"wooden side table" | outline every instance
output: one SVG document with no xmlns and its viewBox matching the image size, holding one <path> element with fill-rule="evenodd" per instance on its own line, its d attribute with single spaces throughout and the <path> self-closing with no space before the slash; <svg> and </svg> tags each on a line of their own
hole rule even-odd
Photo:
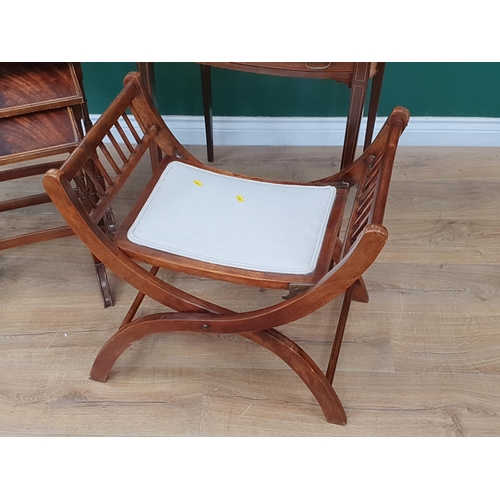
<svg viewBox="0 0 500 500">
<path fill-rule="evenodd" d="M 83 86 L 83 76 L 80 64 L 63 62 L 51 63 L 40 63 L 0 63 L 0 182 L 22 179 L 43 174 L 51 168 L 58 168 L 62 163 L 61 154 L 67 155 L 72 152 L 82 139 L 85 131 L 91 127 Z M 0 240 L 0 250 L 72 235 L 72 231 L 67 225 L 50 229 L 34 231 Z M 0 201 L 0 213 L 51 202 L 47 194 L 44 192 Z M 99 283 L 104 301 L 105 307 L 113 305 L 106 273 L 103 264 L 94 258 Z"/>
<path fill-rule="evenodd" d="M 214 160 L 212 110 L 211 69 L 213 67 L 270 75 L 307 78 L 331 79 L 347 85 L 351 90 L 350 103 L 341 162 L 341 169 L 351 163 L 354 158 L 365 102 L 368 82 L 372 79 L 367 125 L 364 143 L 364 149 L 371 143 L 380 97 L 385 67 L 385 63 L 347 62 L 313 63 L 265 63 L 205 62 L 200 63 L 207 148 L 207 157 L 210 162 Z M 154 68 L 153 63 L 137 63 L 143 79 L 144 84 L 154 98 Z"/>
</svg>

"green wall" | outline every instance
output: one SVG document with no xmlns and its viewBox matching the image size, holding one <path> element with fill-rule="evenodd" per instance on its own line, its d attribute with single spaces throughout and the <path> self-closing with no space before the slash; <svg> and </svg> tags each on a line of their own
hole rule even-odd
<svg viewBox="0 0 500 500">
<path fill-rule="evenodd" d="M 386 116 L 395 105 L 406 106 L 414 116 L 500 117 L 500 94 L 497 89 L 500 78 L 500 63 L 387 63 L 379 111 L 379 116 Z M 215 116 L 346 116 L 350 90 L 344 85 L 330 81 L 267 76 L 212 68 L 213 110 Z M 157 102 L 160 112 L 165 115 L 202 115 L 202 108 L 200 74 L 198 65 L 194 63 L 162 63 L 155 63 L 157 90 Z M 88 62 L 82 63 L 85 87 L 91 113 L 101 113 L 121 89 L 123 78 L 128 72 L 136 70 L 136 63 L 97 63 Z"/>
</svg>

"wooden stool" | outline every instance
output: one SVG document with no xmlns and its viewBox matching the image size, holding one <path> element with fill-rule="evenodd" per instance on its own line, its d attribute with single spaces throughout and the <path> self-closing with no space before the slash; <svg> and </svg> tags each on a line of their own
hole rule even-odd
<svg viewBox="0 0 500 500">
<path fill-rule="evenodd" d="M 44 187 L 64 217 L 85 245 L 116 274 L 139 291 L 119 329 L 102 348 L 96 358 L 90 374 L 92 380 L 104 382 L 121 354 L 133 344 L 150 335 L 171 332 L 240 335 L 270 350 L 291 367 L 313 393 L 329 423 L 345 424 L 348 418 L 332 384 L 351 301 L 368 302 L 368 295 L 363 276 L 385 245 L 388 233 L 383 223 L 393 165 L 399 139 L 409 120 L 409 112 L 403 108 L 395 108 L 374 141 L 354 163 L 334 175 L 311 182 L 300 183 L 250 177 L 205 166 L 179 143 L 164 122 L 141 83 L 139 73 L 131 73 L 125 79 L 124 88 L 61 168 L 48 171 L 44 177 Z M 177 288 L 157 274 L 160 268 L 193 276 L 243 285 L 287 291 L 286 300 L 272 303 L 268 307 L 246 304 L 236 312 Z M 344 293 L 344 299 L 325 373 L 302 348 L 276 328 L 304 318 Z M 103 232 L 98 223 L 153 142 L 162 151 L 162 159 L 113 238 Z M 92 157 L 106 184 L 94 186 L 101 192 L 100 204 L 93 206 L 75 194 L 78 177 L 87 170 Z M 143 315 L 134 319 L 145 296 L 166 306 L 164 312 Z M 129 129 L 134 136 L 123 151 L 119 144 L 123 121 L 130 127 L 130 113 L 136 118 L 141 130 Z M 109 149 L 103 156 L 103 138 L 115 136 Z M 352 207 L 348 222 L 343 215 L 346 207 Z M 151 266 L 149 272 L 142 264 Z"/>
</svg>

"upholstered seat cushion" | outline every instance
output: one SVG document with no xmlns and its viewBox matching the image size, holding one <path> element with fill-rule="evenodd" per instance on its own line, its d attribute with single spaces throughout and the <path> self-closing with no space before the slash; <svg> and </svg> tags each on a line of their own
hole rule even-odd
<svg viewBox="0 0 500 500">
<path fill-rule="evenodd" d="M 158 250 L 215 264 L 257 271 L 294 274 L 307 274 L 315 269 L 336 192 L 333 186 L 304 186 L 255 181 L 221 174 L 193 167 L 176 161 L 168 165 L 128 232 L 127 237 L 131 242 Z"/>
</svg>

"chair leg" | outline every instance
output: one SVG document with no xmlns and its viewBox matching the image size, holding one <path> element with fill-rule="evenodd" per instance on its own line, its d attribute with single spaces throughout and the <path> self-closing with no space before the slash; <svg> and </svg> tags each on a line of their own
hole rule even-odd
<svg viewBox="0 0 500 500">
<path fill-rule="evenodd" d="M 368 303 L 369 299 L 368 292 L 362 275 L 352 286 L 353 290 L 352 300 L 357 302 Z M 332 267 L 336 263 L 340 262 L 341 258 L 342 248 L 343 242 L 337 237 L 335 244 L 332 263 Z"/>
<path fill-rule="evenodd" d="M 343 425 L 347 423 L 347 417 L 340 401 L 331 384 L 316 364 L 302 348 L 276 330 L 268 330 L 257 332 L 239 334 L 266 348 L 275 354 L 292 368 L 303 381 L 315 397 L 319 404 L 328 422 Z M 181 332 L 190 333 L 188 315 L 181 313 L 171 313 L 167 314 L 155 314 L 144 317 L 127 324 L 108 340 L 97 355 L 90 374 L 91 380 L 105 382 L 112 368 L 122 353 L 134 343 L 150 335 L 160 333 Z M 217 315 L 214 315 L 214 319 L 210 321 L 210 333 L 220 333 L 217 329 Z"/>
<path fill-rule="evenodd" d="M 207 158 L 209 162 L 213 162 L 214 158 L 213 135 L 212 99 L 211 76 L 211 66 L 200 65 L 201 78 L 203 102 L 207 150 Z"/>
<path fill-rule="evenodd" d="M 77 194 L 82 204 L 91 203 L 97 204 L 99 198 L 96 184 L 81 171 L 75 178 L 78 187 Z M 114 304 L 105 266 L 94 254 L 92 254 L 99 287 L 104 304 L 104 308 L 112 307 Z M 109 235 L 116 233 L 116 224 L 111 206 L 106 212 L 103 217 L 98 223 L 101 230 Z M 105 189 L 104 179 L 92 159 L 88 165 L 90 171 L 94 173 L 96 181 L 100 185 L 102 189 Z"/>
<path fill-rule="evenodd" d="M 335 374 L 336 368 L 341 346 L 346 324 L 353 293 L 353 288 L 352 286 L 346 290 L 336 331 L 328 365 L 326 372 L 326 377 L 329 382 L 333 384 L 333 379 Z"/>
<path fill-rule="evenodd" d="M 98 260 L 94 255 L 92 255 L 94 262 L 96 272 L 99 286 L 104 303 L 104 308 L 111 307 L 115 304 L 112 297 L 111 290 L 108 279 L 106 269 L 103 263 Z"/>
<path fill-rule="evenodd" d="M 111 289 L 105 266 L 96 256 L 92 255 L 96 271 L 98 282 L 105 308 L 114 306 L 114 301 L 112 296 Z M 111 206 L 106 212 L 103 218 L 100 222 L 99 225 L 103 231 L 112 236 L 116 233 L 116 222 Z"/>
<path fill-rule="evenodd" d="M 304 350 L 288 338 L 275 329 L 258 332 L 254 332 L 242 335 L 270 350 L 286 363 L 302 380 L 314 396 L 321 408 L 327 421 L 334 424 L 343 425 L 347 424 L 347 417 L 341 402 L 331 384 L 317 365 Z"/>
<path fill-rule="evenodd" d="M 102 220 L 102 227 L 108 235 L 112 236 L 111 237 L 115 235 L 117 231 L 117 227 L 116 222 L 112 208 L 111 206 L 105 213 Z"/>
<path fill-rule="evenodd" d="M 144 293 L 139 291 L 120 326 L 120 330 L 122 328 L 133 320 L 135 316 L 145 297 Z M 159 270 L 159 266 L 153 266 L 150 271 L 151 275 L 155 276 Z"/>
<path fill-rule="evenodd" d="M 372 85 L 370 94 L 370 98 L 365 139 L 363 150 L 366 150 L 369 145 L 371 144 L 373 135 L 376 118 L 379 104 L 385 68 L 386 63 L 378 63 L 377 68 L 377 72 L 372 81 Z"/>
<path fill-rule="evenodd" d="M 356 302 L 367 303 L 369 302 L 369 298 L 367 289 L 362 275 L 352 286 L 352 300 Z"/>
</svg>

